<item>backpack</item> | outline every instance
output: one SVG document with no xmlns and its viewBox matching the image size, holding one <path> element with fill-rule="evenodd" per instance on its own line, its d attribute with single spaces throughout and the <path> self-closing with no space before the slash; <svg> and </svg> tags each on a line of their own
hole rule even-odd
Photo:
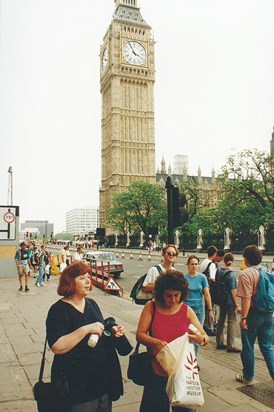
<svg viewBox="0 0 274 412">
<path fill-rule="evenodd" d="M 206 276 L 209 281 L 210 278 L 210 273 L 209 269 L 210 265 L 214 263 L 212 260 L 211 262 L 209 262 L 206 268 L 202 273 Z"/>
<path fill-rule="evenodd" d="M 257 269 L 260 274 L 258 289 L 255 295 L 253 302 L 255 307 L 258 311 L 265 312 L 274 312 L 274 274 L 268 271 L 264 268 Z"/>
<path fill-rule="evenodd" d="M 212 302 L 220 306 L 230 306 L 231 304 L 231 300 L 233 299 L 230 299 L 231 295 L 230 290 L 228 290 L 226 286 L 225 281 L 228 276 L 232 271 L 227 269 L 223 275 L 224 276 L 220 276 L 221 272 L 221 269 L 218 269 L 216 273 L 215 282 L 210 285 L 210 291 Z"/>
<path fill-rule="evenodd" d="M 130 296 L 135 303 L 139 305 L 145 305 L 150 299 L 151 301 L 154 295 L 153 292 L 144 292 L 142 288 L 144 282 L 147 275 L 147 273 L 146 273 L 138 279 L 136 283 L 134 285 L 130 293 Z M 156 265 L 157 271 L 158 269 L 159 274 L 162 273 L 161 267 L 158 265 Z"/>
</svg>

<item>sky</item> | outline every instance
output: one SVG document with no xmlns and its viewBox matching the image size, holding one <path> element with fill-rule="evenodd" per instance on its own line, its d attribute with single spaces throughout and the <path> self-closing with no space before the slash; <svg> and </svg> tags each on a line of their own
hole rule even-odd
<svg viewBox="0 0 274 412">
<path fill-rule="evenodd" d="M 101 125 L 100 64 L 99 55 L 103 37 L 111 21 L 114 10 L 114 0 L 0 0 L 0 132 L 1 150 L 0 173 L 0 205 L 6 205 L 8 201 L 8 168 L 13 167 L 13 205 L 20 205 L 20 220 L 47 220 L 55 225 L 55 233 L 65 230 L 66 211 L 90 205 L 98 207 L 101 172 Z M 156 166 L 160 166 L 163 154 L 167 164 L 173 165 L 173 155 L 180 154 L 188 156 L 190 174 L 196 175 L 199 165 L 204 176 L 210 176 L 213 167 L 218 172 L 229 154 L 251 148 L 268 151 L 274 122 L 274 0 L 139 0 L 142 16 L 153 29 L 156 56 L 155 113 Z"/>
</svg>

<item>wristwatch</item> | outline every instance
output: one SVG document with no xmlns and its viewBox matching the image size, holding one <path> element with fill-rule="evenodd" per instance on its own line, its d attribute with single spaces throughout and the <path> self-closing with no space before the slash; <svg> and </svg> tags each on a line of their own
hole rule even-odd
<svg viewBox="0 0 274 412">
<path fill-rule="evenodd" d="M 246 320 L 248 318 L 246 317 L 242 317 L 241 320 Z"/>
</svg>

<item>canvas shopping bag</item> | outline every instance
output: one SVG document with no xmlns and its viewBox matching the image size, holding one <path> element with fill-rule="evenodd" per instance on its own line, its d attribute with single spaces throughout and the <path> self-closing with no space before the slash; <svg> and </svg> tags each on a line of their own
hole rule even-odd
<svg viewBox="0 0 274 412">
<path fill-rule="evenodd" d="M 158 361 L 167 374 L 170 375 L 175 367 L 176 361 L 178 359 L 181 349 L 182 345 L 184 345 L 186 338 L 185 334 L 172 341 L 165 346 L 160 350 L 156 356 L 157 361 Z"/>
<path fill-rule="evenodd" d="M 166 390 L 171 406 L 182 407 L 195 407 L 202 406 L 204 402 L 204 399 L 198 371 L 198 366 L 193 344 L 189 342 L 188 334 L 186 333 L 182 338 L 182 344 L 179 355 L 176 361 L 173 369 L 168 379 Z"/>
</svg>

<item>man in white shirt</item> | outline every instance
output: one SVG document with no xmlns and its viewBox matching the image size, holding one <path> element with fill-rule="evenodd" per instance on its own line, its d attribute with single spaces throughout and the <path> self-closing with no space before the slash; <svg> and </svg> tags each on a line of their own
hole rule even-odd
<svg viewBox="0 0 274 412">
<path fill-rule="evenodd" d="M 79 247 L 78 245 L 77 250 L 74 254 L 73 257 L 75 262 L 76 261 L 82 261 L 83 259 L 83 249 L 80 245 Z"/>
<path fill-rule="evenodd" d="M 158 266 L 161 272 L 157 269 L 157 266 L 154 266 L 151 268 L 149 270 L 143 284 L 143 291 L 146 292 L 153 292 L 155 287 L 155 282 L 160 273 L 161 273 L 165 273 L 176 269 L 173 266 L 179 253 L 179 252 L 178 248 L 174 245 L 170 244 L 165 246 L 162 250 L 163 262 L 159 265 Z"/>
<path fill-rule="evenodd" d="M 200 268 L 201 273 L 205 274 L 208 280 L 210 287 L 210 282 L 215 282 L 215 277 L 217 268 L 214 262 L 215 259 L 218 251 L 216 247 L 214 246 L 209 246 L 207 249 L 207 253 L 208 257 L 204 259 L 201 263 Z M 213 330 L 213 325 L 210 321 L 210 311 L 209 311 L 206 306 L 205 310 L 205 314 L 204 329 L 209 336 L 216 336 L 216 334 Z M 216 306 L 217 305 L 213 305 L 212 310 L 214 313 L 214 306 Z"/>
</svg>

